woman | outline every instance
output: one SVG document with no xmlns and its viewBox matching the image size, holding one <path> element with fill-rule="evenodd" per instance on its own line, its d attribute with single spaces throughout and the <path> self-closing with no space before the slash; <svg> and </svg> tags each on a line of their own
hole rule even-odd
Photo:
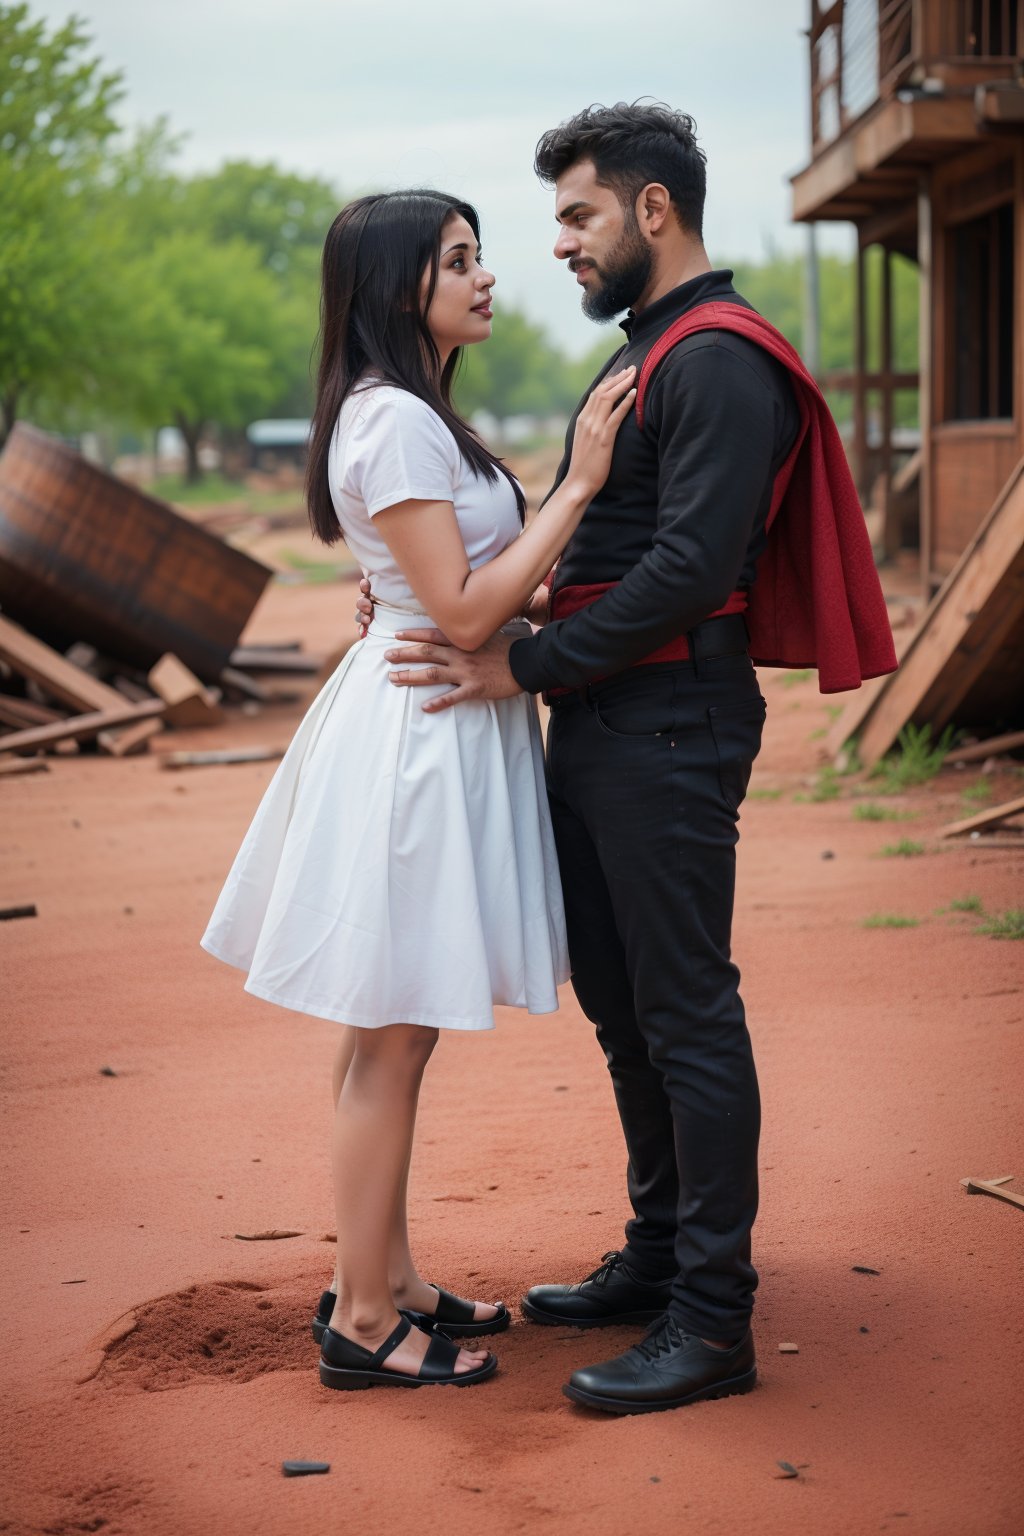
<svg viewBox="0 0 1024 1536">
<path fill-rule="evenodd" d="M 601 385 L 580 417 L 567 479 L 525 532 L 522 488 L 454 410 L 449 391 L 462 346 L 488 339 L 494 278 L 480 263 L 478 219 L 472 207 L 433 191 L 413 191 L 360 198 L 341 211 L 326 239 L 322 270 L 321 359 L 306 487 L 314 533 L 327 544 L 343 537 L 372 582 L 377 604 L 369 634 L 353 648 L 312 705 L 257 812 L 202 941 L 209 952 L 248 971 L 247 990 L 291 1009 L 348 1024 L 336 1060 L 333 1165 L 337 1221 L 337 1274 L 313 1325 L 322 1335 L 321 1382 L 339 1388 L 480 1382 L 497 1368 L 493 1355 L 459 1348 L 433 1324 L 470 1336 L 508 1327 L 507 1308 L 462 1300 L 421 1281 L 408 1248 L 406 1192 L 419 1086 L 440 1029 L 489 1030 L 495 1002 L 550 1013 L 568 973 L 559 882 L 543 784 L 541 739 L 534 703 L 528 696 L 431 715 L 428 686 L 417 700 L 390 685 L 384 652 L 413 614 L 471 650 L 522 613 L 607 476 L 615 433 L 633 403 L 629 370 Z"/>
</svg>

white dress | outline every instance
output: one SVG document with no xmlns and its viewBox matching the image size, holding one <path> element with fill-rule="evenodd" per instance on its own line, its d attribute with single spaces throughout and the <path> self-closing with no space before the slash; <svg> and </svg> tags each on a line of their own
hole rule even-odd
<svg viewBox="0 0 1024 1536">
<path fill-rule="evenodd" d="M 492 486 L 463 461 L 452 433 L 429 406 L 405 391 L 378 383 L 347 399 L 333 439 L 329 468 L 332 499 L 346 543 L 371 579 L 377 604 L 369 635 L 354 645 L 310 707 L 257 810 L 201 942 L 211 954 L 248 972 L 246 990 L 286 1008 L 365 1028 L 403 1022 L 462 1030 L 492 1029 L 494 1003 L 548 1013 L 558 1008 L 556 986 L 569 977 L 560 884 L 544 785 L 542 743 L 535 702 L 527 694 L 495 702 L 473 701 L 435 715 L 423 713 L 422 704 L 448 685 L 400 689 L 389 683 L 385 653 L 398 629 L 430 625 L 373 524 L 376 513 L 408 498 L 452 501 L 472 568 L 498 555 L 521 532 L 514 494 L 503 476 Z M 507 629 L 530 633 L 524 620 Z"/>
</svg>

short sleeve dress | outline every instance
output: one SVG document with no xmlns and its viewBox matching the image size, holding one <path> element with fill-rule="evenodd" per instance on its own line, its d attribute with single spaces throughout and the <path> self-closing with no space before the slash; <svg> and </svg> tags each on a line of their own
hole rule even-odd
<svg viewBox="0 0 1024 1536">
<path fill-rule="evenodd" d="M 559 876 L 544 786 L 542 742 L 535 701 L 528 694 L 500 701 L 472 701 L 435 716 L 423 712 L 422 703 L 448 685 L 402 689 L 390 684 L 385 654 L 397 630 L 430 624 L 372 522 L 378 512 L 408 498 L 452 501 L 472 569 L 495 557 L 521 533 L 514 493 L 503 475 L 492 485 L 463 460 L 454 436 L 427 403 L 401 389 L 371 381 L 348 398 L 339 416 L 328 463 L 332 500 L 346 544 L 371 580 L 377 603 L 370 633 L 354 645 L 312 704 L 256 811 L 201 942 L 211 954 L 248 972 L 246 990 L 289 1009 L 366 1028 L 404 1022 L 466 1031 L 492 1028 L 495 1003 L 546 1013 L 558 1008 L 556 987 L 569 976 Z M 514 621 L 508 631 L 529 633 L 524 621 Z"/>
</svg>

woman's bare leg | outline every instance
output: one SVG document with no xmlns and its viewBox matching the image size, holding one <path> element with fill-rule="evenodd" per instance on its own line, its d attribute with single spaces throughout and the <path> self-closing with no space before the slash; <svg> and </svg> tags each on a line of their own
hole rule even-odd
<svg viewBox="0 0 1024 1536">
<path fill-rule="evenodd" d="M 332 1095 L 336 1115 L 340 1097 L 351 1062 L 355 1046 L 356 1027 L 352 1026 L 344 1026 L 332 1066 Z M 336 1257 L 334 1272 L 330 1288 L 336 1295 L 338 1291 L 338 1266 Z"/>
<path fill-rule="evenodd" d="M 410 1248 L 407 1213 L 408 1184 L 412 1150 L 410 1146 L 399 1185 L 394 1212 L 389 1259 L 389 1271 L 394 1299 L 398 1305 L 433 1314 L 436 1304 L 436 1294 L 429 1285 L 420 1278 Z M 356 1026 L 346 1026 L 334 1059 L 332 1079 L 333 1098 L 336 1109 L 353 1056 L 358 1030 Z M 475 1303 L 475 1320 L 489 1320 L 496 1315 L 497 1307 L 486 1303 Z M 338 1271 L 336 1262 L 331 1288 L 336 1294 L 338 1289 Z"/>
<path fill-rule="evenodd" d="M 372 1351 L 379 1347 L 399 1321 L 388 1272 L 397 1199 L 410 1158 L 420 1080 L 437 1038 L 437 1031 L 414 1025 L 390 1025 L 375 1030 L 353 1028 L 354 1042 L 336 1107 L 333 1152 L 340 1288 L 331 1321 L 331 1328 Z M 429 1343 L 429 1336 L 414 1328 L 388 1358 L 387 1368 L 416 1374 Z M 460 1350 L 456 1372 L 472 1370 L 480 1356 Z"/>
</svg>

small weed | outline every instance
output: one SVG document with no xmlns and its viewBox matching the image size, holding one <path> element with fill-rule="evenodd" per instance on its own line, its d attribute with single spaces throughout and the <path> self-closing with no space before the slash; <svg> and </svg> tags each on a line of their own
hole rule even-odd
<svg viewBox="0 0 1024 1536">
<path fill-rule="evenodd" d="M 747 798 L 768 801 L 778 800 L 782 795 L 782 789 L 776 788 L 756 788 L 748 791 Z"/>
<path fill-rule="evenodd" d="M 889 928 L 896 929 L 912 928 L 918 926 L 919 919 L 899 914 L 885 913 L 875 913 L 864 919 L 862 926 L 871 929 Z"/>
<path fill-rule="evenodd" d="M 825 765 L 821 769 L 814 785 L 809 794 L 798 794 L 794 796 L 794 803 L 822 802 L 834 800 L 839 797 L 841 789 L 838 771 L 830 765 Z"/>
<path fill-rule="evenodd" d="M 976 929 L 977 933 L 999 939 L 1024 940 L 1024 909 L 1009 909 L 1004 913 L 990 915 L 987 920 Z"/>
<path fill-rule="evenodd" d="M 993 798 L 993 788 L 991 782 L 986 779 L 981 779 L 961 790 L 961 802 L 966 809 L 986 804 Z"/>
<path fill-rule="evenodd" d="M 939 772 L 953 743 L 954 731 L 949 726 L 934 743 L 930 726 L 916 727 L 910 723 L 900 731 L 898 739 L 898 752 L 887 757 L 874 768 L 871 777 L 878 781 L 878 792 L 884 794 L 895 794 L 913 786 L 928 782 Z"/>
<path fill-rule="evenodd" d="M 830 721 L 835 721 L 843 712 L 844 706 L 838 705 L 826 705 L 825 710 Z"/>
<path fill-rule="evenodd" d="M 292 550 L 283 550 L 281 556 L 283 563 L 292 571 L 300 575 L 304 582 L 313 584 L 333 582 L 341 579 L 349 573 L 350 569 L 349 565 L 329 563 L 310 558 L 305 555 Z"/>
<path fill-rule="evenodd" d="M 809 681 L 814 676 L 813 669 L 803 669 L 784 672 L 781 679 L 782 686 L 786 688 L 791 688 L 799 684 Z"/>
<path fill-rule="evenodd" d="M 908 858 L 925 854 L 925 844 L 904 838 L 896 843 L 884 846 L 881 851 L 882 857 L 901 857 Z"/>
<path fill-rule="evenodd" d="M 853 809 L 853 819 L 860 821 L 876 822 L 889 821 L 897 821 L 905 819 L 912 819 L 909 814 L 892 808 L 882 806 L 870 801 L 866 801 L 855 805 Z"/>
<path fill-rule="evenodd" d="M 981 915 L 984 911 L 982 899 L 976 895 L 969 895 L 965 897 L 953 899 L 948 907 L 951 912 L 966 913 Z"/>
<path fill-rule="evenodd" d="M 862 771 L 863 766 L 859 756 L 858 744 L 854 738 L 850 738 L 843 746 L 838 756 L 837 770 L 843 777 L 857 774 Z"/>
<path fill-rule="evenodd" d="M 822 739 L 828 734 L 826 727 L 822 727 L 810 733 L 807 738 L 808 742 L 811 742 Z"/>
</svg>

